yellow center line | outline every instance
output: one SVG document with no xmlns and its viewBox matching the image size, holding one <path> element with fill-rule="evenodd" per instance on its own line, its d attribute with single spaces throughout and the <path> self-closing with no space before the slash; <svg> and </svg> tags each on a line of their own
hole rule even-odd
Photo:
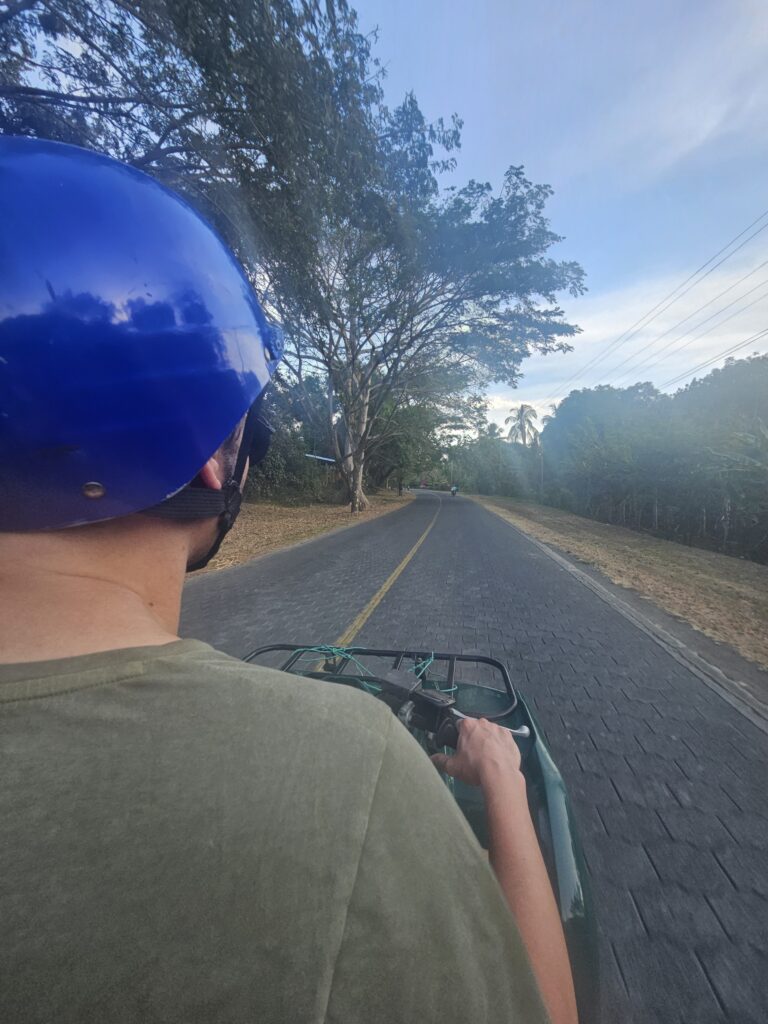
<svg viewBox="0 0 768 1024">
<path fill-rule="evenodd" d="M 440 511 L 441 505 L 440 503 L 434 516 L 428 526 L 414 545 L 376 593 L 343 634 L 335 641 L 334 646 L 339 647 L 348 646 L 352 640 L 362 628 L 385 596 L 413 558 L 433 527 Z"/>
</svg>

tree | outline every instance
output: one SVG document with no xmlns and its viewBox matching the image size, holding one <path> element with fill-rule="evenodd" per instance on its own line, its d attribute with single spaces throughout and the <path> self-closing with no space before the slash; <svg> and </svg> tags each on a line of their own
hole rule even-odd
<svg viewBox="0 0 768 1024">
<path fill-rule="evenodd" d="M 320 381 L 308 382 L 307 388 L 301 391 L 283 380 L 278 374 L 265 394 L 261 411 L 275 429 L 269 451 L 265 459 L 249 471 L 246 494 L 262 497 L 277 497 L 284 501 L 338 500 L 338 485 L 331 465 L 306 456 L 327 455 L 330 450 L 330 440 L 327 431 L 318 430 L 317 423 L 321 422 L 312 405 L 324 403 L 324 390 Z"/>
<path fill-rule="evenodd" d="M 378 68 L 345 0 L 223 0 L 215 5 L 199 0 L 6 0 L 0 7 L 0 132 L 44 137 L 94 148 L 147 171 L 190 196 L 215 222 L 257 281 L 288 290 L 306 278 L 306 264 L 316 257 L 314 225 L 328 193 L 337 192 L 336 203 L 366 177 L 376 151 L 376 135 L 369 113 L 380 92 Z"/>
<path fill-rule="evenodd" d="M 567 350 L 567 338 L 576 333 L 554 301 L 557 291 L 581 292 L 583 272 L 573 263 L 557 263 L 544 256 L 557 237 L 549 229 L 542 210 L 551 190 L 529 183 L 519 168 L 510 168 L 499 196 L 492 195 L 490 186 L 473 183 L 441 199 L 431 167 L 434 144 L 456 145 L 455 130 L 426 126 L 413 97 L 391 115 L 382 113 L 381 136 L 387 139 L 380 178 L 353 221 L 344 213 L 324 221 L 314 292 L 324 298 L 315 309 L 301 308 L 293 296 L 281 309 L 290 328 L 289 365 L 299 381 L 305 372 L 325 374 L 338 403 L 337 456 L 347 482 L 353 509 L 364 507 L 363 476 L 365 461 L 384 407 L 412 393 L 414 382 L 429 374 L 447 375 L 462 369 L 478 388 L 492 380 L 515 383 L 522 359 L 533 351 Z M 548 306 L 539 306 L 534 297 L 541 295 Z"/>
<path fill-rule="evenodd" d="M 421 404 L 400 405 L 393 410 L 389 430 L 380 443 L 371 450 L 368 461 L 368 476 L 374 484 L 380 485 L 393 475 L 400 494 L 405 481 L 414 474 L 423 475 L 440 465 L 442 457 L 442 447 L 440 440 L 441 417 L 436 409 Z"/>
<path fill-rule="evenodd" d="M 503 436 L 501 429 L 495 422 L 491 422 L 485 425 L 480 435 L 496 439 L 501 439 Z"/>
<path fill-rule="evenodd" d="M 539 432 L 533 422 L 539 417 L 533 405 L 522 404 L 518 407 L 510 410 L 511 415 L 505 419 L 505 425 L 510 425 L 508 440 L 521 442 L 526 447 L 530 439 L 531 444 L 535 444 L 539 436 Z"/>
<path fill-rule="evenodd" d="M 544 500 L 606 521 L 656 532 L 670 539 L 744 555 L 759 561 L 768 560 L 768 469 L 766 423 L 768 419 L 768 355 L 730 362 L 670 396 L 660 394 L 647 382 L 620 389 L 605 386 L 572 392 L 558 407 L 541 434 L 542 454 L 548 468 Z"/>
<path fill-rule="evenodd" d="M 460 143 L 460 120 L 426 122 L 412 94 L 392 111 L 383 104 L 380 69 L 345 0 L 221 0 L 0 0 L 0 131 L 37 135 L 92 147 L 134 164 L 183 191 L 210 215 L 240 257 L 271 310 L 288 328 L 287 365 L 296 383 L 322 380 L 327 392 L 323 413 L 354 510 L 365 505 L 363 482 L 366 458 L 384 440 L 393 411 L 416 400 L 424 379 L 460 375 L 477 390 L 493 380 L 515 383 L 521 360 L 532 352 L 564 351 L 575 331 L 557 304 L 557 293 L 583 290 L 583 273 L 576 264 L 551 260 L 547 252 L 558 240 L 543 214 L 551 189 L 528 182 L 521 167 L 510 167 L 498 193 L 480 182 L 440 192 L 438 179 Z"/>
</svg>

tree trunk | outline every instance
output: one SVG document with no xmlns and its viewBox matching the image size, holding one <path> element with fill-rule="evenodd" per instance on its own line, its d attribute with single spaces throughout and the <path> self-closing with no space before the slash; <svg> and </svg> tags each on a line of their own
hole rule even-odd
<svg viewBox="0 0 768 1024">
<path fill-rule="evenodd" d="M 722 551 L 727 552 L 728 541 L 729 539 L 731 524 L 732 504 L 729 497 L 724 500 L 722 520 L 723 526 L 723 532 Z"/>
<path fill-rule="evenodd" d="M 544 499 L 544 463 L 543 450 L 540 446 L 539 451 L 539 500 L 543 505 Z"/>
<path fill-rule="evenodd" d="M 356 456 L 353 451 L 349 450 L 344 453 L 341 466 L 341 472 L 347 489 L 351 512 L 355 513 L 366 510 L 370 504 L 363 490 L 364 455 L 361 453 Z"/>
<path fill-rule="evenodd" d="M 369 507 L 369 502 L 363 491 L 363 473 L 365 458 L 365 441 L 367 434 L 370 392 L 366 389 L 356 389 L 349 380 L 338 391 L 344 398 L 342 405 L 344 409 L 343 425 L 334 423 L 337 453 L 340 459 L 342 475 L 347 488 L 351 512 L 356 513 L 364 510 Z M 340 429 L 343 430 L 343 446 L 340 442 Z"/>
<path fill-rule="evenodd" d="M 351 512 L 356 513 L 363 511 L 369 507 L 369 502 L 363 491 L 362 485 L 363 481 L 364 455 L 361 452 L 356 459 L 353 459 L 353 466 L 350 491 L 351 489 Z"/>
</svg>

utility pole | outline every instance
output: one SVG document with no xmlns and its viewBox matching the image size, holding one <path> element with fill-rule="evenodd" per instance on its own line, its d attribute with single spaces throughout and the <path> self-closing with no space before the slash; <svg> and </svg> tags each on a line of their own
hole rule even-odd
<svg viewBox="0 0 768 1024">
<path fill-rule="evenodd" d="M 539 489 L 540 493 L 538 498 L 543 505 L 544 485 L 544 458 L 542 445 L 539 443 L 538 447 L 539 451 L 540 474 Z"/>
</svg>

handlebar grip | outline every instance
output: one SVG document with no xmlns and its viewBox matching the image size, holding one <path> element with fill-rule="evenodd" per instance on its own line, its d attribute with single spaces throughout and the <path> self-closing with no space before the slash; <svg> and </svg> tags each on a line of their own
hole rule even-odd
<svg viewBox="0 0 768 1024">
<path fill-rule="evenodd" d="M 436 735 L 435 740 L 438 747 L 447 746 L 456 749 L 458 745 L 459 731 L 458 720 L 451 715 L 447 715 L 443 720 Z"/>
</svg>

